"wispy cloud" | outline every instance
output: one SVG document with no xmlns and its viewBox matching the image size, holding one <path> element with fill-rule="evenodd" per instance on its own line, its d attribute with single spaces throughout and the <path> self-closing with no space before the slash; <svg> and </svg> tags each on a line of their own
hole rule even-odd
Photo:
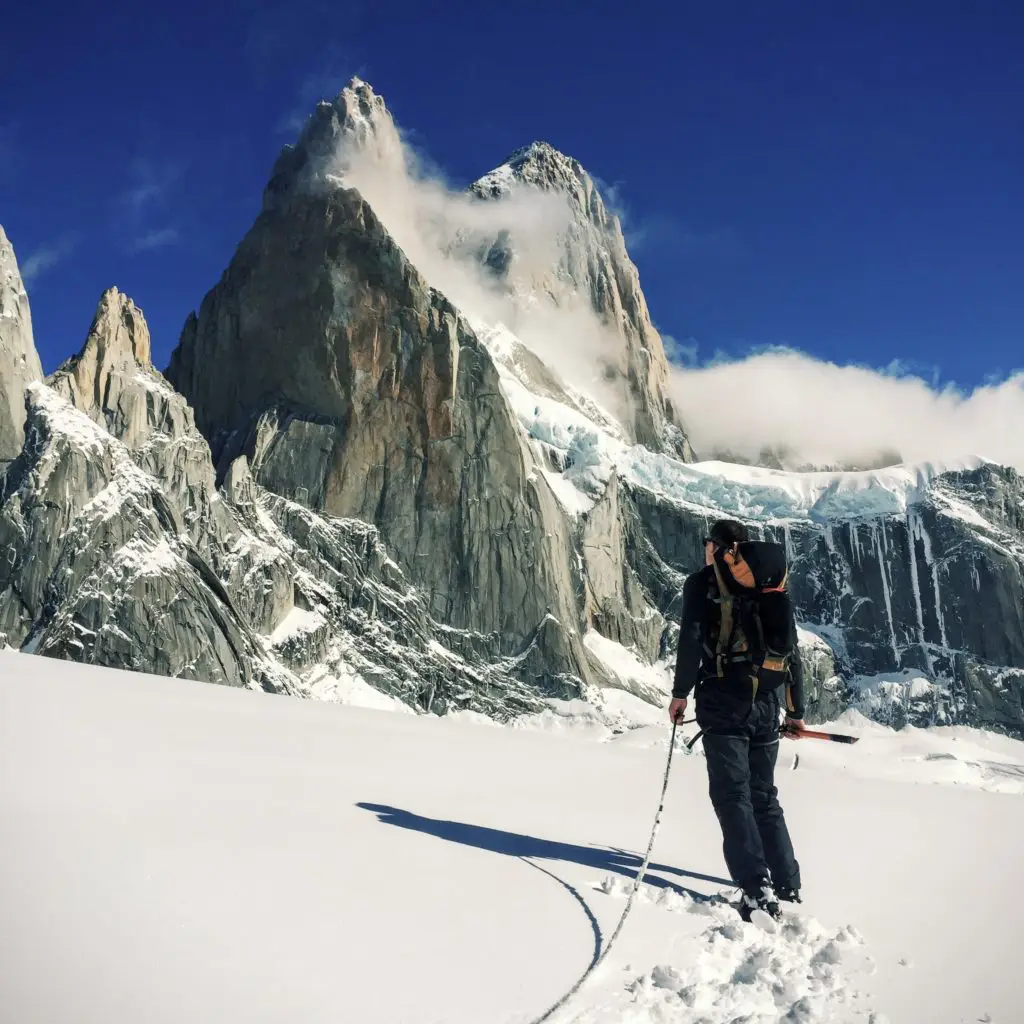
<svg viewBox="0 0 1024 1024">
<path fill-rule="evenodd" d="M 52 242 L 39 247 L 34 250 L 21 262 L 20 269 L 22 278 L 26 285 L 32 285 L 41 275 L 50 270 L 71 255 L 78 243 L 79 235 L 72 233 L 64 235 Z"/>
<path fill-rule="evenodd" d="M 637 216 L 625 199 L 625 185 L 622 181 L 609 182 L 588 171 L 598 189 L 607 209 L 618 219 L 627 249 L 632 252 L 642 247 L 651 232 L 651 225 Z"/>
<path fill-rule="evenodd" d="M 116 204 L 121 208 L 132 224 L 138 225 L 152 209 L 163 206 L 170 191 L 181 173 L 181 167 L 176 164 L 159 163 L 146 159 L 138 159 L 131 165 L 130 182 L 116 198 Z"/>
<path fill-rule="evenodd" d="M 697 260 L 713 260 L 719 263 L 732 263 L 742 257 L 744 249 L 742 240 L 736 229 L 730 226 L 722 226 L 701 230 L 694 229 L 671 214 L 654 212 L 638 215 L 625 199 L 625 186 L 623 182 L 608 182 L 590 172 L 610 212 L 618 218 L 627 248 L 632 255 L 641 252 L 690 261 Z"/>
<path fill-rule="evenodd" d="M 128 188 L 121 196 L 121 203 L 136 217 L 141 216 L 146 206 L 153 201 L 161 198 L 165 191 L 166 185 L 152 181 L 146 181 Z"/>
<path fill-rule="evenodd" d="M 617 365 L 622 343 L 617 331 L 592 310 L 589 294 L 550 295 L 537 283 L 556 281 L 565 239 L 573 220 L 573 212 L 565 195 L 521 184 L 499 199 L 484 201 L 452 188 L 428 161 L 424 161 L 389 121 L 380 120 L 371 140 L 340 139 L 338 149 L 319 171 L 324 188 L 346 185 L 357 189 L 418 271 L 476 323 L 505 326 L 567 382 L 589 393 L 612 412 L 625 414 L 629 395 L 620 379 L 609 380 L 605 368 Z M 499 239 L 514 256 L 505 274 L 496 276 L 480 259 Z"/>
<path fill-rule="evenodd" d="M 133 254 L 161 249 L 180 241 L 180 229 L 166 222 L 173 218 L 169 209 L 172 203 L 174 189 L 183 171 L 181 164 L 157 161 L 150 158 L 139 158 L 131 164 L 128 183 L 114 199 L 114 205 L 117 211 L 117 230 L 123 236 L 125 249 Z"/>
<path fill-rule="evenodd" d="M 728 225 L 702 230 L 693 229 L 669 216 L 651 215 L 640 222 L 632 225 L 626 236 L 630 249 L 636 251 L 655 252 L 659 255 L 687 261 L 712 260 L 718 263 L 734 263 L 743 256 L 744 250 L 742 239 L 736 229 Z"/>
<path fill-rule="evenodd" d="M 180 233 L 177 228 L 170 226 L 148 232 L 134 239 L 128 249 L 133 253 L 138 253 L 163 248 L 177 243 L 180 239 Z"/>
<path fill-rule="evenodd" d="M 668 360 L 673 364 L 678 364 L 682 366 L 693 366 L 697 364 L 699 347 L 697 341 L 692 337 L 681 340 L 667 334 L 662 333 L 661 338 Z"/>
</svg>

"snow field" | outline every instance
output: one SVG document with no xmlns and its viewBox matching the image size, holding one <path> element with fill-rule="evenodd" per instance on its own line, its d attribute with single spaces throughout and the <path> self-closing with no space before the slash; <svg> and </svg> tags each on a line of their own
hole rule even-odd
<svg viewBox="0 0 1024 1024">
<path fill-rule="evenodd" d="M 527 1024 L 558 999 L 585 970 L 617 924 L 656 811 L 668 732 L 642 705 L 632 728 L 579 735 L 567 719 L 555 734 L 279 697 L 6 654 L 0 655 L 0 902 L 0 1007 L 17 1023 L 355 1021 Z M 788 1020 L 906 1022 L 1015 1021 L 1019 997 L 1013 965 L 1024 925 L 1012 908 L 1019 886 L 1024 804 L 1017 796 L 960 785 L 917 784 L 902 773 L 905 738 L 878 728 L 847 754 L 873 743 L 864 761 L 890 762 L 889 778 L 861 777 L 851 764 L 834 763 L 825 744 L 786 743 L 780 756 L 779 787 L 803 870 L 806 902 L 773 934 L 701 899 L 727 885 L 701 754 L 677 755 L 648 883 L 608 958 L 557 1020 L 585 1024 Z M 958 732 L 934 743 L 967 741 L 1007 764 L 1022 745 Z"/>
</svg>

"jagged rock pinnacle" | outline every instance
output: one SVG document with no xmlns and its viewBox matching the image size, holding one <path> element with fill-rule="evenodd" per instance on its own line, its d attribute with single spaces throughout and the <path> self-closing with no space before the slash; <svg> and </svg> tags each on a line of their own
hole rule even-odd
<svg viewBox="0 0 1024 1024">
<path fill-rule="evenodd" d="M 333 101 L 321 101 L 308 118 L 296 143 L 285 147 L 277 160 L 264 194 L 264 210 L 285 201 L 297 190 L 315 193 L 331 178 L 340 180 L 354 154 L 367 152 L 383 166 L 401 167 L 404 158 L 398 130 L 383 98 L 376 94 L 370 85 L 354 77 Z"/>
<path fill-rule="evenodd" d="M 112 287 L 105 291 L 100 300 L 85 342 L 79 354 L 65 362 L 52 376 L 51 385 L 71 401 L 75 406 L 95 418 L 104 410 L 111 397 L 110 378 L 116 374 L 123 374 L 126 369 L 152 372 L 150 333 L 143 314 L 128 297 Z"/>
<path fill-rule="evenodd" d="M 469 186 L 471 193 L 481 199 L 498 200 L 522 186 L 563 195 L 569 204 L 570 224 L 561 242 L 557 261 L 538 276 L 534 267 L 529 281 L 519 281 L 514 247 L 508 238 L 495 238 L 492 245 L 483 247 L 485 264 L 500 278 L 505 278 L 514 290 L 545 294 L 558 304 L 570 304 L 582 297 L 608 326 L 622 337 L 616 365 L 609 368 L 625 383 L 625 398 L 630 407 L 634 440 L 689 462 L 695 458 L 670 397 L 668 364 L 662 340 L 651 320 L 636 268 L 629 257 L 619 219 L 607 206 L 596 183 L 580 163 L 546 142 L 536 141 L 515 151 L 504 163 Z"/>
</svg>

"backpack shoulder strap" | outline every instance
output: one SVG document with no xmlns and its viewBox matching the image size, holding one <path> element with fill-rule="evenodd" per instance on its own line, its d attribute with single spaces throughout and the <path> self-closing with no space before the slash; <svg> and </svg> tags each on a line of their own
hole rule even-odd
<svg viewBox="0 0 1024 1024">
<path fill-rule="evenodd" d="M 731 641 L 733 630 L 733 597 L 725 581 L 717 559 L 712 562 L 720 596 L 721 617 L 715 654 L 716 668 L 716 673 L 719 678 L 724 677 L 724 657 Z"/>
</svg>

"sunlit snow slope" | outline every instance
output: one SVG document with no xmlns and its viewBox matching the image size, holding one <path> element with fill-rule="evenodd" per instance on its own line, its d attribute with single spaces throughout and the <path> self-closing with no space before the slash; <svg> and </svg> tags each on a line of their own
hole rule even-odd
<svg viewBox="0 0 1024 1024">
<path fill-rule="evenodd" d="M 575 982 L 614 929 L 654 816 L 668 733 L 649 707 L 619 693 L 619 729 L 601 728 L 594 709 L 560 707 L 518 729 L 294 699 L 0 654 L 0 1019 L 21 1024 L 60 1022 L 443 1022 L 530 1022 Z M 1016 961 L 1024 933 L 1017 905 L 1024 824 L 1024 744 L 967 729 L 891 732 L 850 713 L 840 726 L 865 737 L 855 748 L 786 743 L 781 756 L 780 787 L 804 872 L 807 902 L 774 936 L 698 899 L 724 886 L 723 864 L 701 756 L 678 753 L 650 881 L 609 958 L 558 1020 L 590 1024 L 713 1021 L 1011 1022 L 1020 1019 Z"/>
</svg>

